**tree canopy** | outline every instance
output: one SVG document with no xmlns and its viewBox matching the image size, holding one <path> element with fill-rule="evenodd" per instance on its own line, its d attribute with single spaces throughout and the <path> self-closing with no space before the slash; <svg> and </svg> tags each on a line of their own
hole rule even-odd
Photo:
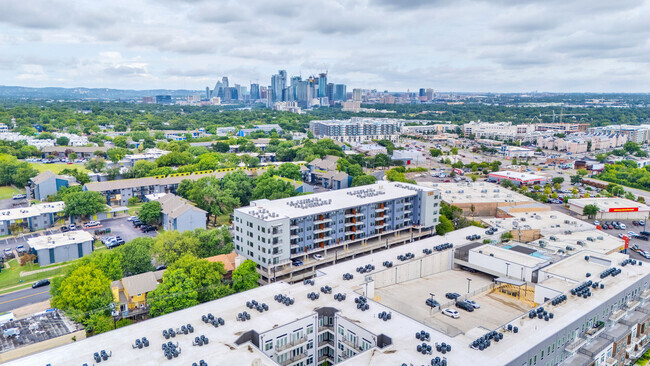
<svg viewBox="0 0 650 366">
<path fill-rule="evenodd" d="M 65 208 L 64 213 L 68 216 L 73 216 L 86 217 L 100 212 L 104 212 L 107 210 L 106 199 L 101 193 L 94 191 L 82 191 L 80 192 L 75 192 L 71 193 L 64 198 Z"/>
</svg>

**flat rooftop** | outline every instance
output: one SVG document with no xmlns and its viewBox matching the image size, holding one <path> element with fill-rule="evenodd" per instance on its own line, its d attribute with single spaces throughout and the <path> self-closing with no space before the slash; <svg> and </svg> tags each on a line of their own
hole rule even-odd
<svg viewBox="0 0 650 366">
<path fill-rule="evenodd" d="M 416 254 L 415 262 L 423 255 L 421 248 L 452 241 L 457 246 L 468 243 L 463 238 L 482 229 L 470 227 L 442 236 L 436 236 L 319 269 L 314 286 L 278 282 L 125 327 L 7 363 L 7 365 L 77 365 L 92 362 L 92 354 L 103 349 L 113 353 L 107 364 L 168 365 L 188 365 L 201 359 L 222 365 L 245 365 L 249 364 L 274 365 L 275 363 L 249 342 L 239 345 L 234 342 L 250 330 L 262 333 L 313 314 L 315 310 L 324 307 L 335 307 L 341 316 L 376 335 L 383 334 L 391 338 L 393 344 L 382 349 L 374 348 L 343 361 L 341 365 L 377 364 L 382 365 L 429 364 L 432 356 L 419 354 L 415 350 L 414 333 L 424 330 L 431 334 L 431 344 L 445 342 L 452 346 L 452 351 L 445 356 L 450 364 L 504 365 L 512 362 L 528 350 L 530 344 L 539 344 L 560 331 L 567 324 L 633 285 L 650 277 L 648 266 L 624 266 L 619 276 L 598 280 L 606 285 L 604 289 L 594 289 L 588 299 L 569 296 L 568 300 L 557 306 L 543 304 L 556 315 L 550 322 L 527 318 L 528 306 L 521 303 L 502 303 L 501 294 L 489 293 L 484 285 L 490 285 L 489 277 L 462 271 L 445 271 L 417 279 L 394 289 L 403 293 L 375 293 L 377 301 L 369 298 L 370 311 L 362 312 L 357 309 L 354 300 L 364 288 L 365 276 L 355 272 L 356 267 L 370 263 L 377 267 L 370 275 L 376 275 L 382 268 L 379 263 L 389 257 L 398 265 L 395 255 L 411 251 Z M 436 314 L 426 314 L 429 310 L 423 302 L 424 293 L 452 291 L 466 294 L 467 278 L 472 278 L 470 297 L 486 307 L 469 314 L 461 310 L 461 319 L 438 319 Z M 182 349 L 180 356 L 167 362 L 159 345 L 166 341 L 162 335 L 162 329 L 177 328 L 190 322 L 196 330 L 191 336 L 179 335 L 173 339 Z M 490 330 L 499 330 L 508 324 L 519 326 L 519 334 L 505 332 L 505 342 L 496 343 L 484 351 L 472 350 L 468 346 L 474 339 Z M 576 266 L 580 260 L 588 264 L 580 254 L 565 260 L 567 265 L 553 267 L 554 273 L 573 276 L 582 282 L 585 268 Z M 332 294 L 343 293 L 347 295 L 347 300 L 340 302 L 333 300 L 333 295 L 321 294 L 317 301 L 307 300 L 307 293 L 316 292 L 324 285 L 332 286 Z M 209 312 L 224 319 L 226 323 L 218 328 L 203 323 L 199 318 Z M 246 309 L 245 303 L 252 300 L 266 303 L 270 310 L 260 313 Z M 277 294 L 287 295 L 295 299 L 295 304 L 288 308 L 275 302 L 272 297 Z M 144 336 L 150 340 L 152 348 L 145 350 L 131 348 L 135 340 Z M 192 347 L 192 339 L 203 334 L 210 339 L 209 347 Z M 601 255 L 593 253 L 614 263 L 628 257 L 622 254 Z M 377 320 L 377 313 L 382 311 L 392 312 L 392 319 L 386 322 Z M 251 320 L 246 322 L 235 321 L 237 314 L 244 311 L 251 313 Z M 444 324 L 452 326 L 461 332 L 439 331 Z M 348 282 L 341 278 L 342 273 L 352 273 L 355 277 Z M 392 298 L 406 304 L 388 304 Z M 442 259 L 446 259 L 444 252 L 433 252 Z M 436 300 L 444 300 L 440 296 L 436 294 Z M 594 275 L 600 272 L 590 268 Z M 413 314 L 407 307 L 415 309 Z"/>
<path fill-rule="evenodd" d="M 548 260 L 537 257 L 501 247 L 489 244 L 486 244 L 472 249 L 469 251 L 472 252 L 479 253 L 483 255 L 493 256 L 493 257 L 524 266 L 529 268 L 533 268 L 549 262 Z"/>
<path fill-rule="evenodd" d="M 502 187 L 497 184 L 488 182 L 474 182 L 470 183 L 434 183 L 429 186 L 439 189 L 444 202 L 451 204 L 466 203 L 474 203 L 513 202 L 535 202 L 534 200 L 524 195 Z"/>
<path fill-rule="evenodd" d="M 538 212 L 511 212 L 512 218 L 484 218 L 482 221 L 491 226 L 504 229 L 508 231 L 518 229 L 524 230 L 529 229 L 539 229 L 543 236 L 551 235 L 568 231 L 574 232 L 581 231 L 594 230 L 595 226 L 587 222 L 578 219 L 558 211 L 542 211 Z"/>
<path fill-rule="evenodd" d="M 33 205 L 29 207 L 21 208 L 16 208 L 4 210 L 0 210 L 0 220 L 18 220 L 38 216 L 42 214 L 62 212 L 65 208 L 65 204 L 61 201 L 57 202 L 53 202 L 41 203 Z"/>
<path fill-rule="evenodd" d="M 569 199 L 568 202 L 570 205 L 574 205 L 578 207 L 583 207 L 590 204 L 594 204 L 598 206 L 601 212 L 616 212 L 617 209 L 622 210 L 629 208 L 635 208 L 635 211 L 650 212 L 650 206 L 637 202 L 623 198 L 617 197 L 607 198 L 606 196 L 601 198 L 591 198 Z M 619 211 L 623 213 L 628 211 Z"/>
<path fill-rule="evenodd" d="M 521 181 L 531 181 L 544 180 L 548 179 L 544 176 L 526 173 L 510 171 L 500 171 L 498 172 L 489 173 L 489 176 L 493 176 L 498 177 L 518 180 Z"/>
<path fill-rule="evenodd" d="M 19 328 L 20 332 L 20 337 L 10 337 L 0 336 L 0 353 L 10 351 L 15 349 L 69 334 L 81 329 L 79 325 L 73 322 L 59 312 L 58 310 L 53 309 L 45 312 L 37 313 L 32 316 L 7 322 L 0 326 L 0 331 L 4 332 L 9 329 Z M 25 365 L 30 363 L 22 363 Z M 48 363 L 41 363 L 44 365 Z"/>
<path fill-rule="evenodd" d="M 81 230 L 71 231 L 52 235 L 40 236 L 32 238 L 28 238 L 27 241 L 28 245 L 36 250 L 48 249 L 68 245 L 81 243 L 94 240 L 93 236 L 88 232 Z"/>
<path fill-rule="evenodd" d="M 603 253 L 607 253 L 619 251 L 624 247 L 624 241 L 601 230 L 594 229 L 590 230 L 581 231 L 566 233 L 558 233 L 546 236 L 542 239 L 536 240 L 527 244 L 533 245 L 544 246 L 544 249 L 557 251 L 561 249 L 566 250 L 567 246 L 572 248 L 576 251 L 583 249 L 587 249 L 596 252 Z"/>
<path fill-rule="evenodd" d="M 272 200 L 261 199 L 252 201 L 250 206 L 238 208 L 234 211 L 249 215 L 253 215 L 271 221 L 283 218 L 291 218 L 317 214 L 330 211 L 339 210 L 411 196 L 415 195 L 419 191 L 434 192 L 438 190 L 417 185 L 393 182 L 382 182 L 376 184 L 319 193 L 306 196 L 302 196 Z"/>
<path fill-rule="evenodd" d="M 618 269 L 620 262 L 629 257 L 625 254 L 619 253 L 613 253 L 608 255 L 588 250 L 583 250 L 561 261 L 544 268 L 542 271 L 561 279 L 567 279 L 580 282 L 588 281 L 590 279 L 596 278 L 598 282 L 602 282 L 598 276 L 607 269 L 616 266 Z M 627 269 L 636 269 L 637 266 L 630 265 L 625 267 L 621 267 L 624 271 Z M 588 256 L 589 260 L 584 259 Z M 587 277 L 588 272 L 591 276 Z M 623 274 L 622 278 L 626 277 Z"/>
</svg>

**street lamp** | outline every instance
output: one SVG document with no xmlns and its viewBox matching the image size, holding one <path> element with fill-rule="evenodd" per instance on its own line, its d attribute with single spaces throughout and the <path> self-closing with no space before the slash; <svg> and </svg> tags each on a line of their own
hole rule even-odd
<svg viewBox="0 0 650 366">
<path fill-rule="evenodd" d="M 430 293 L 431 299 L 430 313 L 431 312 L 432 312 L 434 302 L 433 301 L 434 294 L 432 293 Z"/>
<path fill-rule="evenodd" d="M 507 267 L 506 272 L 506 277 L 508 277 L 510 263 L 505 263 L 506 265 L 506 269 Z"/>
<path fill-rule="evenodd" d="M 467 292 L 469 295 L 470 291 L 470 284 L 472 280 L 471 278 L 467 278 L 468 284 L 468 288 Z"/>
</svg>

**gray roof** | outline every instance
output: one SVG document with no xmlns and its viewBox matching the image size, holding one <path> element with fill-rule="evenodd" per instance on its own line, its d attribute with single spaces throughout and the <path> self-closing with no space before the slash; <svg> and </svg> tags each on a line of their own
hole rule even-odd
<svg viewBox="0 0 650 366">
<path fill-rule="evenodd" d="M 160 277 L 154 272 L 147 272 L 140 274 L 136 275 L 122 278 L 121 281 L 127 293 L 131 296 L 135 296 L 139 294 L 144 294 L 154 290 L 157 288 L 158 284 L 157 278 Z M 158 272 L 165 271 L 163 270 Z"/>
<path fill-rule="evenodd" d="M 167 194 L 159 199 L 158 200 L 162 207 L 162 212 L 170 217 L 174 218 L 178 217 L 184 213 L 188 211 L 192 210 L 204 213 L 208 213 L 201 209 L 196 207 L 189 202 L 182 198 L 173 194 Z"/>
<path fill-rule="evenodd" d="M 313 165 L 314 166 L 318 169 L 327 170 L 336 170 L 337 166 L 337 163 L 340 158 L 338 156 L 334 156 L 328 155 L 321 159 L 316 159 L 312 161 L 309 165 Z"/>
<path fill-rule="evenodd" d="M 48 170 L 43 172 L 32 178 L 31 179 L 32 182 L 36 185 L 37 185 L 41 184 L 50 179 L 56 177 L 56 176 L 53 172 Z"/>
<path fill-rule="evenodd" d="M 180 184 L 184 179 L 193 180 L 197 180 L 204 177 L 215 177 L 220 179 L 230 172 L 212 172 L 214 173 L 198 174 L 193 174 L 185 176 L 181 176 L 161 178 L 148 177 L 142 178 L 127 179 L 111 181 L 87 183 L 85 186 L 86 190 L 93 191 L 104 192 L 104 191 L 134 188 L 145 186 L 165 185 Z"/>
</svg>

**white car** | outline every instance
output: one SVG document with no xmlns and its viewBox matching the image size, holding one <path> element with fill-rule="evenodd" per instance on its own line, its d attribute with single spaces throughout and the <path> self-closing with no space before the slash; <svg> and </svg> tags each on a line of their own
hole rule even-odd
<svg viewBox="0 0 650 366">
<path fill-rule="evenodd" d="M 638 235 L 633 231 L 628 231 L 628 234 L 631 236 L 633 236 Z"/>
<path fill-rule="evenodd" d="M 598 225 L 600 225 L 600 222 L 597 220 L 596 220 L 592 223 L 597 226 Z"/>
<path fill-rule="evenodd" d="M 442 314 L 443 314 L 452 318 L 456 319 L 460 317 L 459 312 L 453 309 L 446 308 L 442 310 Z"/>
<path fill-rule="evenodd" d="M 626 229 L 626 225 L 622 223 L 619 225 L 621 230 L 625 230 Z"/>
<path fill-rule="evenodd" d="M 95 227 L 95 226 L 99 226 L 102 224 L 98 221 L 90 221 L 82 225 L 86 228 Z"/>
<path fill-rule="evenodd" d="M 316 260 L 322 260 L 325 258 L 322 255 L 318 254 L 314 254 L 312 257 Z"/>
<path fill-rule="evenodd" d="M 139 218 L 136 216 L 131 216 L 127 218 L 127 221 L 134 221 L 132 220 Z"/>
<path fill-rule="evenodd" d="M 472 300 L 465 300 L 465 302 L 469 304 L 475 309 L 479 309 L 480 307 L 480 305 L 474 301 Z"/>
</svg>

